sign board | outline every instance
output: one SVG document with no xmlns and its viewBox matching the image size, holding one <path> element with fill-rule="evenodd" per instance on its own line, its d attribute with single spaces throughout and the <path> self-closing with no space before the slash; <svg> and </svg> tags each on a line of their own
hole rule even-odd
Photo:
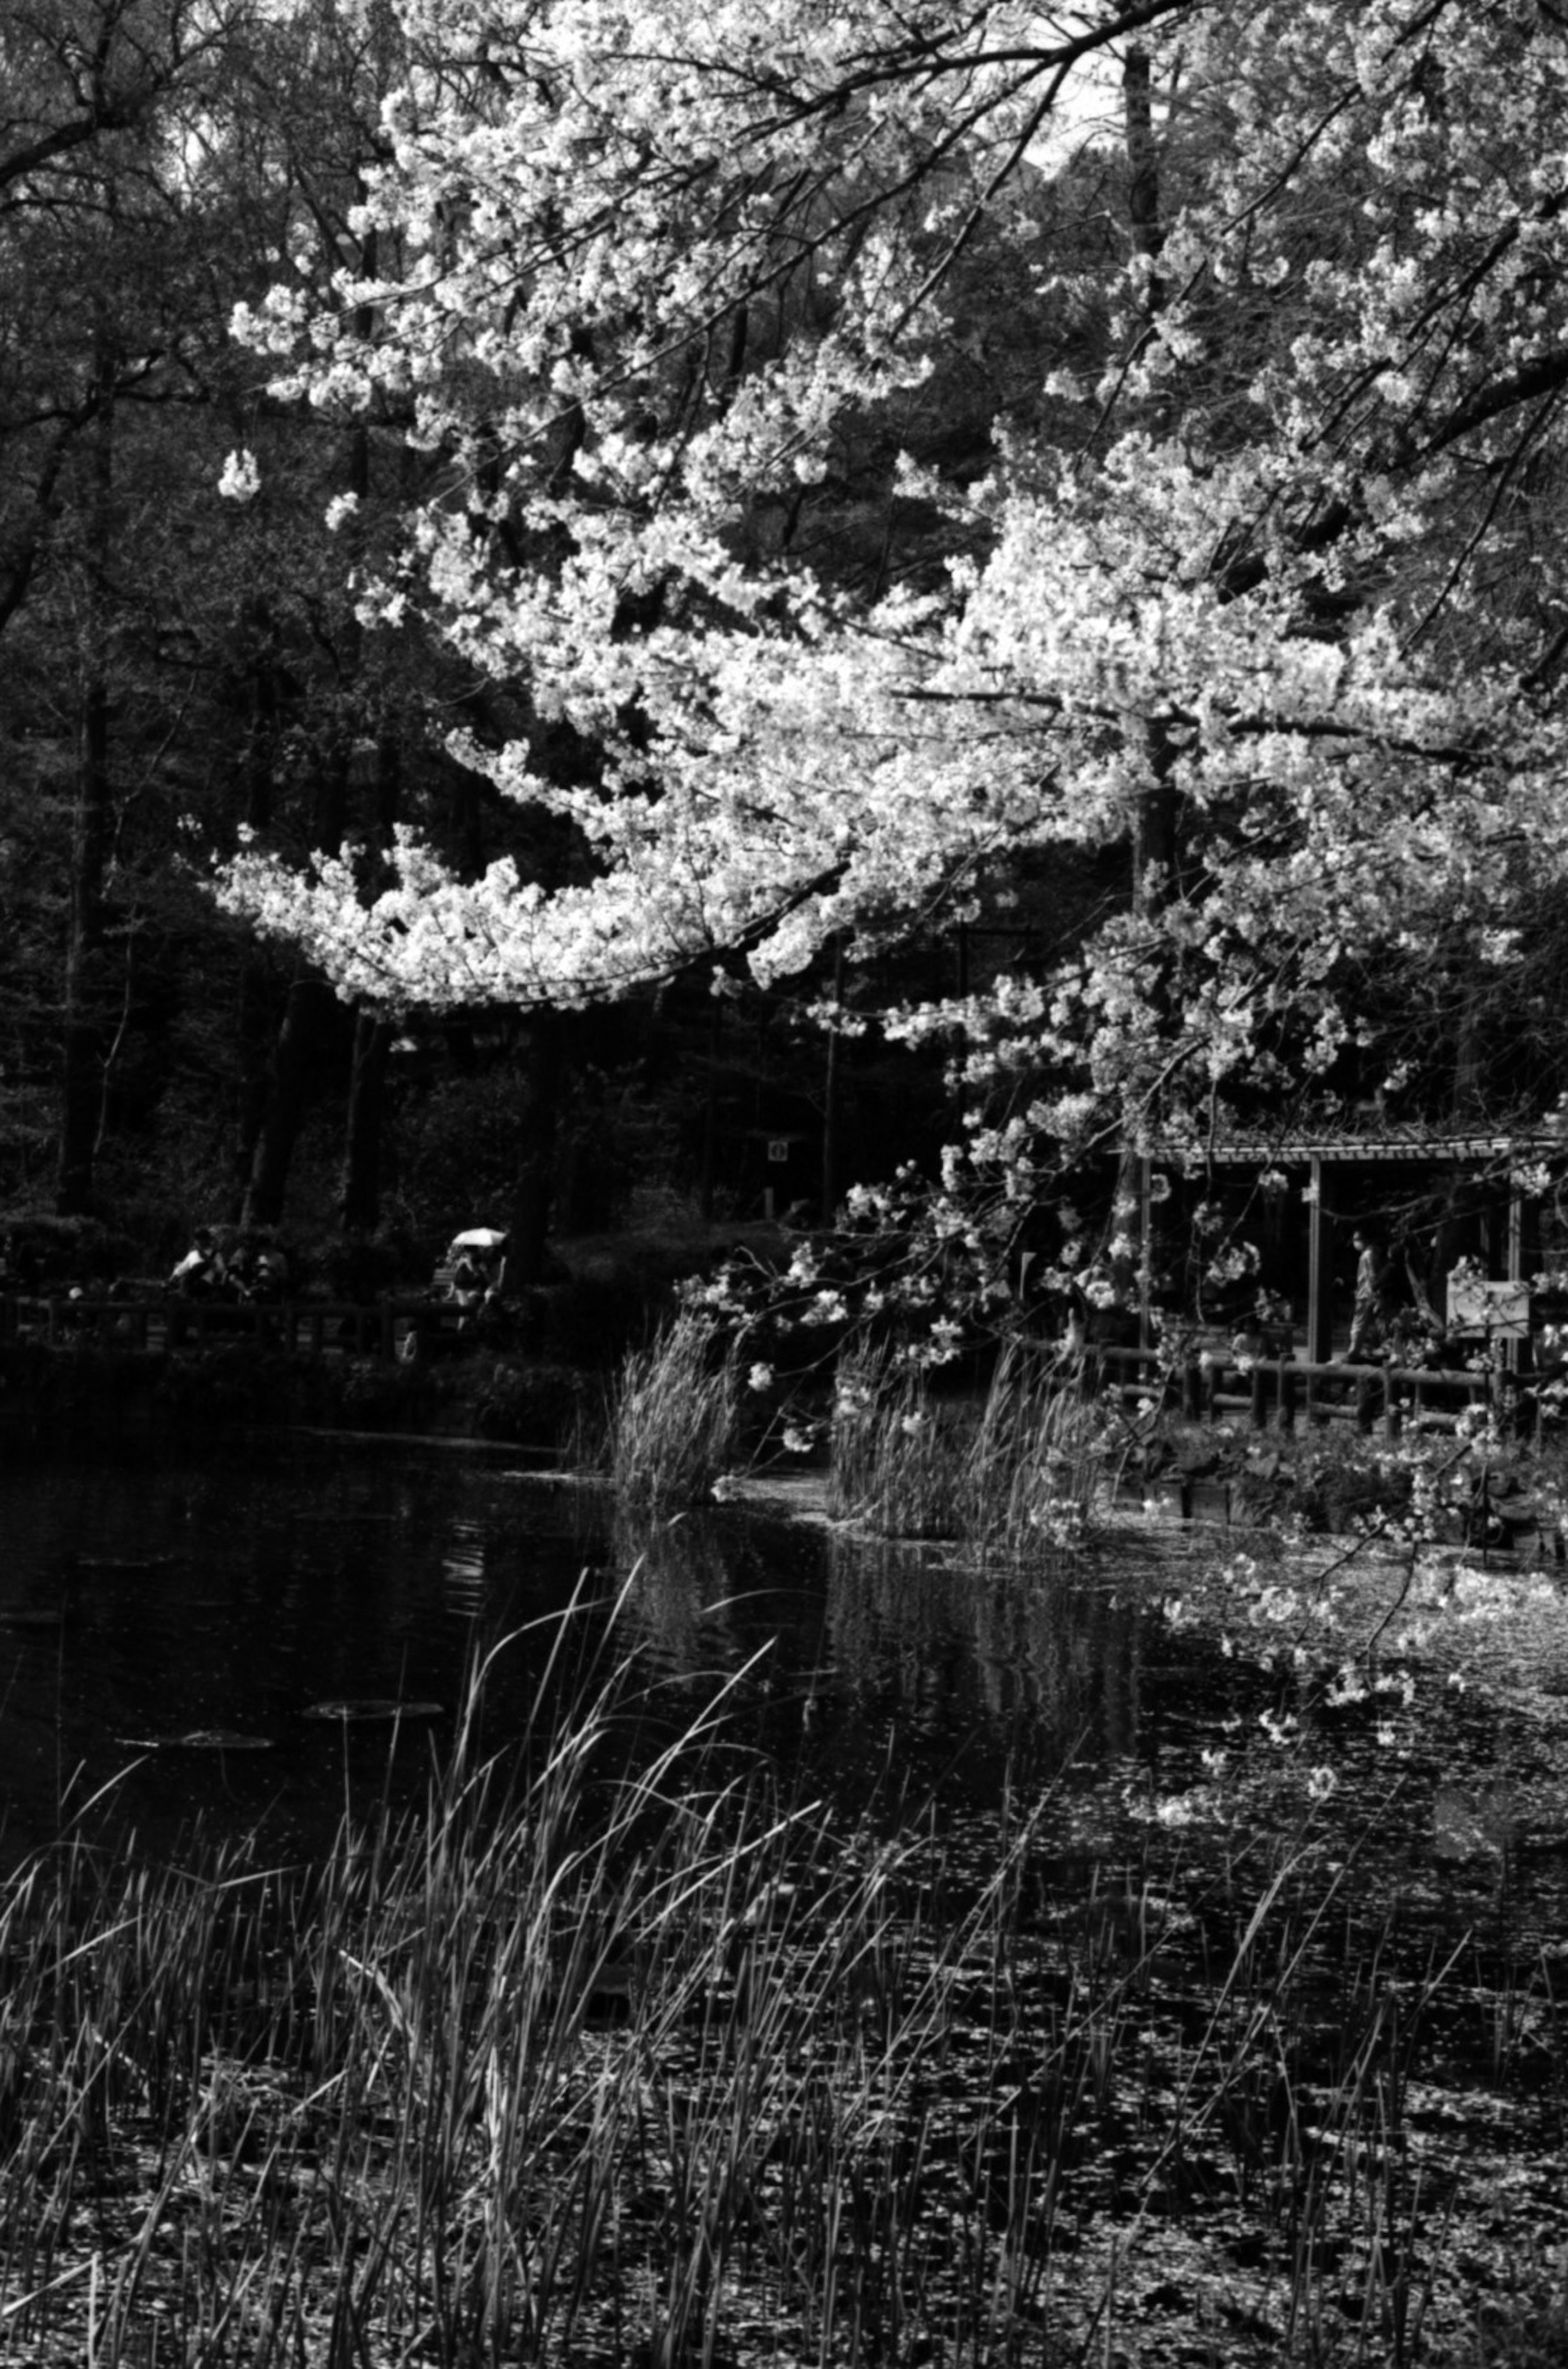
<svg viewBox="0 0 1568 2369">
<path fill-rule="evenodd" d="M 1449 1330 L 1460 1332 L 1484 1332 L 1491 1339 L 1527 1339 L 1529 1332 L 1530 1308 L 1528 1286 L 1519 1282 L 1491 1281 L 1451 1276 L 1448 1281 L 1447 1314 Z"/>
<path fill-rule="evenodd" d="M 790 1151 L 789 1139 L 783 1138 L 773 1138 L 769 1140 L 767 1151 L 768 1162 L 772 1164 L 784 1164 L 788 1162 Z"/>
</svg>

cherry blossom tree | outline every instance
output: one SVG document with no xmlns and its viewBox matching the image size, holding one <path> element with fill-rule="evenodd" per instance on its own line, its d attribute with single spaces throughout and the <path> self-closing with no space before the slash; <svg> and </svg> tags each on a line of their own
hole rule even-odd
<svg viewBox="0 0 1568 2369">
<path fill-rule="evenodd" d="M 532 724 L 503 747 L 455 744 L 507 795 L 568 821 L 592 864 L 549 890 L 509 863 L 465 880 L 405 833 L 389 886 L 368 894 L 351 850 L 293 871 L 257 843 L 223 871 L 223 900 L 318 960 L 344 995 L 372 1007 L 610 999 L 701 962 L 799 978 L 830 943 L 855 959 L 936 915 L 971 916 L 1024 855 L 1089 850 L 1122 884 L 1055 965 L 882 1019 L 895 1036 L 951 1047 L 976 1104 L 953 1173 L 992 1176 L 1006 1207 L 1109 1141 L 1201 1149 L 1233 1116 L 1282 1107 L 1379 1025 L 1375 984 L 1433 956 L 1505 978 L 1525 915 L 1562 885 L 1567 585 L 1558 530 L 1568 368 L 1568 23 L 1518 0 L 1149 0 L 1068 8 L 871 6 L 836 16 L 787 0 L 738 0 L 701 14 L 670 0 L 403 0 L 410 73 L 383 114 L 388 148 L 355 222 L 405 258 L 396 276 L 339 272 L 329 305 L 303 264 L 237 324 L 288 392 L 334 416 L 395 418 L 434 463 L 399 566 L 360 586 L 368 617 L 425 608 L 469 663 L 521 690 Z M 899 431 L 928 398 L 983 415 L 962 465 Z M 540 753 L 563 721 L 594 761 L 565 770 Z"/>
</svg>

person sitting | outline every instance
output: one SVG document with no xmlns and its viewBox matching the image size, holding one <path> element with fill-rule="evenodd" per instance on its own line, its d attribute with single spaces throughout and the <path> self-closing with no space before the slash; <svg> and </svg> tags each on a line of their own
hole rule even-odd
<svg viewBox="0 0 1568 2369">
<path fill-rule="evenodd" d="M 254 1298 L 268 1304 L 277 1304 L 284 1299 L 288 1288 L 289 1271 L 286 1256 L 279 1245 L 268 1243 L 261 1247 L 256 1258 L 252 1292 Z"/>
<path fill-rule="evenodd" d="M 211 1229 L 197 1228 L 190 1249 L 176 1265 L 170 1276 L 167 1288 L 182 1298 L 205 1299 L 214 1297 L 223 1277 L 223 1267 Z"/>
<path fill-rule="evenodd" d="M 460 1326 L 467 1323 L 480 1308 L 485 1296 L 486 1279 L 480 1265 L 470 1250 L 464 1249 L 461 1253 L 452 1273 L 449 1288 L 450 1295 L 460 1310 Z"/>
<path fill-rule="evenodd" d="M 256 1265 L 254 1254 L 248 1245 L 242 1242 L 233 1248 L 223 1266 L 223 1276 L 228 1295 L 244 1303 L 255 1298 Z"/>
</svg>

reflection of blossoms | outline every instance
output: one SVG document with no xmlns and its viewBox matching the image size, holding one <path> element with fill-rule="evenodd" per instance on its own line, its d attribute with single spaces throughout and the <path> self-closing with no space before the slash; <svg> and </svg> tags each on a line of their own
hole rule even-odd
<svg viewBox="0 0 1568 2369">
<path fill-rule="evenodd" d="M 216 487 L 221 497 L 243 504 L 247 504 L 260 493 L 261 483 L 258 466 L 255 454 L 246 448 L 228 452 Z"/>
<path fill-rule="evenodd" d="M 748 1388 L 754 1391 L 765 1392 L 773 1386 L 774 1376 L 773 1368 L 766 1363 L 759 1361 L 750 1368 L 748 1379 Z"/>
</svg>

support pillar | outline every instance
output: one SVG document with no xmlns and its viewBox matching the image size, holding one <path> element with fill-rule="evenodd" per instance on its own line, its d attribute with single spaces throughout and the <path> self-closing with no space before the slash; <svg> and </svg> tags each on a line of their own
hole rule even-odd
<svg viewBox="0 0 1568 2369">
<path fill-rule="evenodd" d="M 1139 1161 L 1139 1339 L 1140 1349 L 1149 1350 L 1154 1346 L 1151 1310 L 1152 1246 L 1151 1240 L 1153 1161 L 1146 1150 Z"/>
<path fill-rule="evenodd" d="M 1323 1162 L 1316 1155 L 1311 1159 L 1309 1192 L 1309 1274 L 1307 1316 L 1307 1363 L 1326 1365 L 1332 1357 L 1333 1328 L 1333 1223 L 1323 1203 Z"/>
<path fill-rule="evenodd" d="M 1516 1184 L 1511 1184 L 1507 1209 L 1506 1232 L 1506 1279 L 1510 1285 L 1521 1285 L 1525 1277 L 1525 1211 L 1524 1197 Z M 1529 1344 L 1528 1337 L 1524 1341 L 1515 1338 L 1505 1339 L 1501 1345 L 1503 1369 L 1516 1375 L 1530 1368 Z"/>
</svg>

